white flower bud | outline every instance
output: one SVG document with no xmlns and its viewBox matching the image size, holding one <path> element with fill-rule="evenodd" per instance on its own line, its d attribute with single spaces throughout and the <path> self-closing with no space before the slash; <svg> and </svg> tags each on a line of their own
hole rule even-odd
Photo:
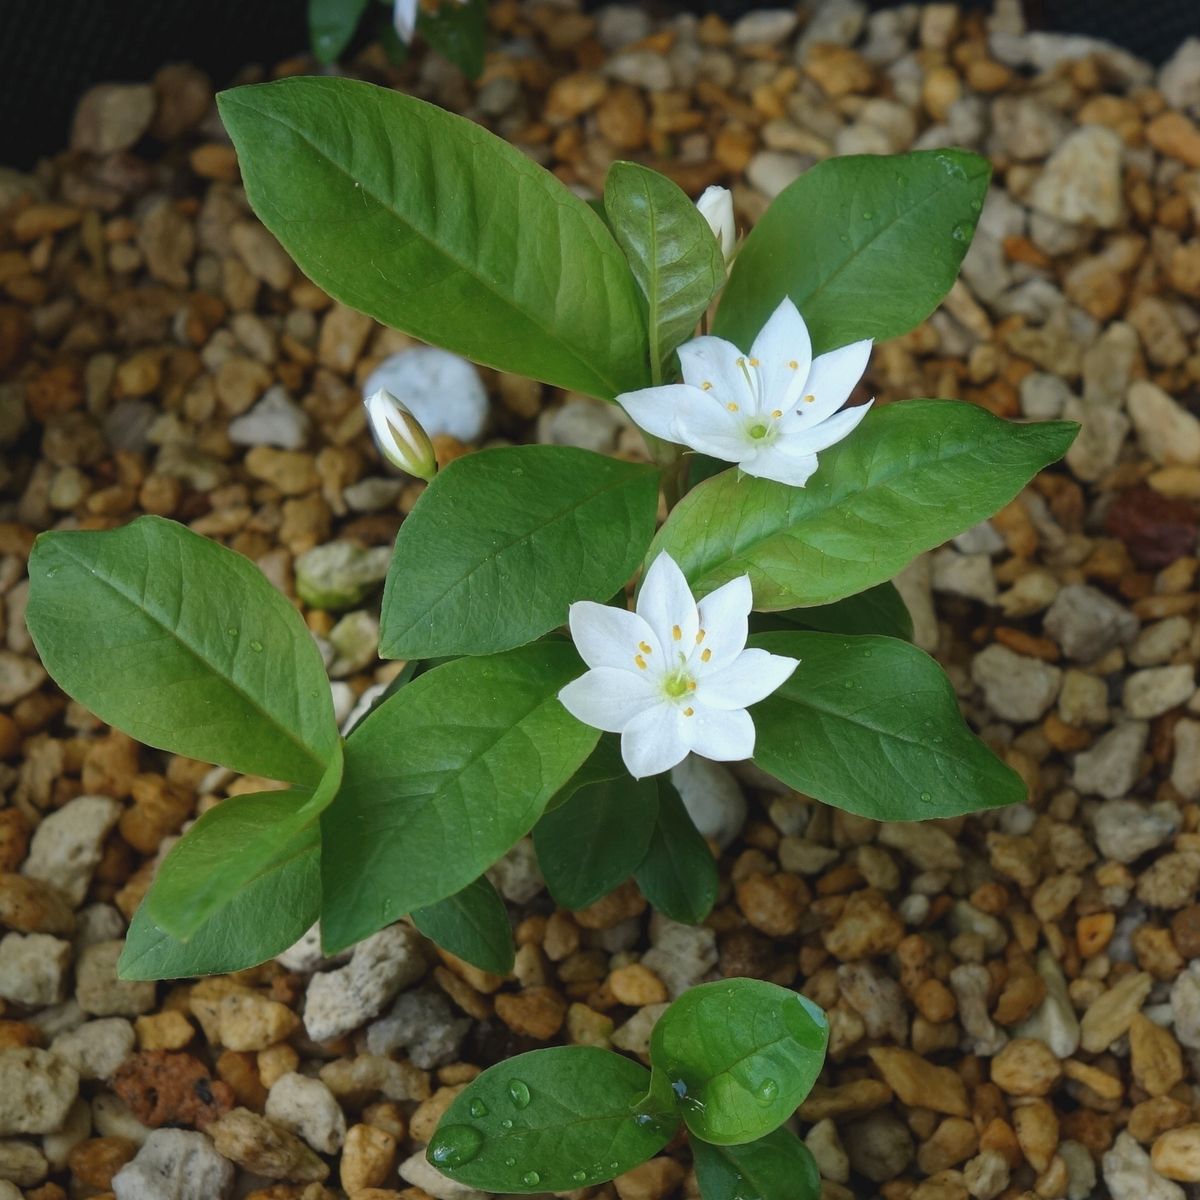
<svg viewBox="0 0 1200 1200">
<path fill-rule="evenodd" d="M 437 463 L 434 448 L 426 432 L 410 410 L 390 392 L 380 389 L 372 394 L 365 403 L 375 442 L 383 456 L 396 467 L 409 474 L 428 481 L 432 480 L 437 471 Z"/>
<path fill-rule="evenodd" d="M 726 265 L 732 261 L 736 248 L 737 236 L 731 191 L 726 188 L 715 185 L 707 188 L 696 203 L 697 208 L 709 225 L 720 246 Z"/>
</svg>

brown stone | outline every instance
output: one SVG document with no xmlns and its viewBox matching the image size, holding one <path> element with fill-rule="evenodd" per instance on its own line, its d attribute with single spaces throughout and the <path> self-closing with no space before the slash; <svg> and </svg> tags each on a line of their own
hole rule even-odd
<svg viewBox="0 0 1200 1200">
<path fill-rule="evenodd" d="M 203 1128 L 233 1107 L 234 1094 L 227 1084 L 213 1079 L 205 1065 L 190 1054 L 161 1051 L 142 1051 L 131 1056 L 118 1069 L 111 1081 L 113 1089 L 143 1124 L 156 1128 L 167 1124 Z"/>
<path fill-rule="evenodd" d="M 1130 1057 L 1133 1076 L 1139 1085 L 1152 1097 L 1164 1095 L 1172 1090 L 1185 1076 L 1181 1048 L 1170 1030 L 1158 1025 L 1139 1012 L 1134 1018 L 1129 1028 Z"/>
<path fill-rule="evenodd" d="M 1017 1096 L 1045 1096 L 1052 1090 L 1062 1076 L 1062 1067 L 1058 1058 L 1042 1040 L 1031 1038 L 1017 1038 L 1007 1043 L 991 1061 L 991 1079 L 1007 1094 Z"/>
<path fill-rule="evenodd" d="M 340 1165 L 340 1180 L 343 1188 L 352 1197 L 357 1196 L 363 1189 L 379 1187 L 386 1181 L 394 1165 L 396 1152 L 396 1139 L 383 1129 L 367 1124 L 355 1124 L 347 1132 Z"/>
<path fill-rule="evenodd" d="M 849 894 L 835 924 L 821 934 L 826 949 L 836 957 L 845 961 L 889 953 L 897 947 L 905 934 L 904 925 L 881 892 L 870 889 Z"/>
<path fill-rule="evenodd" d="M 1182 1182 L 1200 1182 L 1200 1124 L 1186 1124 L 1163 1133 L 1154 1141 L 1151 1152 L 1151 1162 L 1155 1170 L 1167 1178 Z"/>
<path fill-rule="evenodd" d="M 0 923 L 21 932 L 70 935 L 76 925 L 71 902 L 54 886 L 41 880 L 13 873 L 0 874 Z"/>
<path fill-rule="evenodd" d="M 966 1117 L 970 1112 L 965 1086 L 961 1077 L 951 1069 L 937 1066 L 908 1050 L 892 1046 L 881 1046 L 869 1049 L 868 1054 L 888 1085 L 904 1103 L 955 1116 Z"/>
<path fill-rule="evenodd" d="M 769 874 L 755 872 L 737 881 L 735 888 L 738 907 L 752 926 L 771 937 L 787 937 L 796 933 L 810 898 L 810 893 L 803 880 L 796 875 L 784 872 Z"/>
<path fill-rule="evenodd" d="M 502 993 L 495 996 L 496 1015 L 514 1032 L 544 1041 L 549 1040 L 557 1034 L 566 1016 L 567 1003 L 556 991 L 548 987 L 533 987 L 519 993 Z"/>
<path fill-rule="evenodd" d="M 219 1153 L 247 1170 L 269 1179 L 281 1179 L 300 1182 L 321 1182 L 329 1176 L 329 1166 L 295 1135 L 257 1114 L 243 1108 L 234 1108 L 208 1126 L 207 1131 Z"/>
<path fill-rule="evenodd" d="M 110 1188 L 113 1175 L 135 1156 L 138 1148 L 137 1143 L 126 1137 L 113 1136 L 88 1139 L 76 1145 L 68 1155 L 68 1166 L 72 1174 L 82 1183 L 89 1187 L 102 1190 Z"/>
</svg>

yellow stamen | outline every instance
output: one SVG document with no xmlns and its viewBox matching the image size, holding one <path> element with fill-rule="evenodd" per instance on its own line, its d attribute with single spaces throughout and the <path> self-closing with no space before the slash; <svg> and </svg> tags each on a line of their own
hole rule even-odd
<svg viewBox="0 0 1200 1200">
<path fill-rule="evenodd" d="M 772 411 L 772 419 L 778 419 L 783 415 L 781 410 L 777 409 Z"/>
<path fill-rule="evenodd" d="M 728 402 L 727 407 L 728 411 L 733 412 L 737 412 L 739 408 L 738 404 L 734 402 Z"/>
<path fill-rule="evenodd" d="M 760 362 L 757 358 L 751 357 L 749 361 L 750 366 L 757 368 L 760 364 Z"/>
<path fill-rule="evenodd" d="M 707 648 L 702 651 L 701 660 L 706 663 L 711 660 L 712 654 L 711 649 Z"/>
<path fill-rule="evenodd" d="M 647 669 L 647 664 L 644 658 L 640 654 L 635 656 L 634 660 L 639 669 Z"/>
<path fill-rule="evenodd" d="M 697 686 L 696 682 L 693 680 L 689 680 L 687 686 L 689 691 L 695 691 Z"/>
<path fill-rule="evenodd" d="M 643 641 L 638 644 L 641 651 L 646 655 L 650 655 L 652 652 L 652 647 Z"/>
<path fill-rule="evenodd" d="M 694 715 L 694 709 L 689 706 L 683 710 L 683 715 L 690 717 Z"/>
<path fill-rule="evenodd" d="M 809 394 L 803 397 L 804 402 L 809 404 L 813 403 L 816 399 L 814 395 Z"/>
<path fill-rule="evenodd" d="M 799 365 L 797 360 L 790 360 L 788 364 L 790 369 L 797 370 Z"/>
<path fill-rule="evenodd" d="M 702 390 L 707 391 L 712 390 L 713 384 L 709 381 L 704 381 L 701 386 Z"/>
<path fill-rule="evenodd" d="M 672 636 L 675 641 L 681 640 L 682 634 L 681 627 L 678 625 L 674 625 L 672 631 Z"/>
<path fill-rule="evenodd" d="M 697 644 L 702 643 L 706 636 L 706 631 L 702 628 L 698 630 L 695 640 Z"/>
</svg>

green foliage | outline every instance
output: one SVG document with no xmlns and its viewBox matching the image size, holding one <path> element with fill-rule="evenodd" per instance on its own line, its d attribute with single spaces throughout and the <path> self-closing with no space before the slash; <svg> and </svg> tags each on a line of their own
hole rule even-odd
<svg viewBox="0 0 1200 1200">
<path fill-rule="evenodd" d="M 257 775 L 314 787 L 323 776 L 338 742 L 327 676 L 312 637 L 297 612 L 250 561 L 170 521 L 147 516 L 110 532 L 56 531 L 39 536 L 29 561 L 30 593 L 26 622 L 45 667 L 63 689 L 105 721 L 149 745 Z"/>
<path fill-rule="evenodd" d="M 427 1150 L 429 1160 L 458 1184 L 491 1192 L 514 1193 L 567 1192 L 615 1177 L 655 1155 L 670 1139 L 679 1122 L 676 1113 L 639 1108 L 649 1086 L 650 1073 L 640 1065 L 617 1054 L 594 1047 L 570 1046 L 533 1051 L 485 1070 L 461 1092 L 445 1114 Z"/>
<path fill-rule="evenodd" d="M 505 975 L 512 969 L 515 953 L 507 910 L 503 900 L 486 877 L 482 876 L 453 895 L 428 907 L 413 910 L 410 917 L 418 930 L 441 947 L 483 970 Z"/>
<path fill-rule="evenodd" d="M 751 645 L 801 659 L 801 666 L 781 688 L 753 708 L 757 734 L 755 762 L 793 788 L 838 807 L 879 820 L 911 820 L 946 817 L 1023 801 L 1026 791 L 1020 778 L 973 736 L 962 719 L 953 687 L 937 663 L 918 648 L 896 639 L 872 636 L 849 638 L 820 633 L 782 632 L 754 635 Z"/>
<path fill-rule="evenodd" d="M 794 627 L 848 635 L 877 634 L 911 641 L 913 636 L 912 617 L 893 583 L 885 582 L 859 593 L 828 604 L 781 611 L 756 618 L 756 632 Z"/>
<path fill-rule="evenodd" d="M 818 353 L 865 338 L 882 340 L 910 331 L 930 314 L 951 287 L 972 238 L 991 174 L 987 159 L 964 151 L 946 149 L 891 156 L 852 156 L 829 159 L 812 167 L 778 196 L 752 230 L 738 254 L 716 318 L 714 333 L 745 349 L 784 297 L 789 295 L 803 315 Z"/>
<path fill-rule="evenodd" d="M 719 882 L 716 864 L 708 844 L 696 829 L 678 793 L 667 776 L 657 776 L 658 800 L 655 826 L 644 858 L 634 874 L 639 888 L 654 907 L 674 920 L 686 923 L 698 923 L 708 915 L 716 898 Z"/>
<path fill-rule="evenodd" d="M 350 45 L 369 0 L 308 0 L 308 22 L 310 42 L 314 55 L 321 64 L 334 63 Z"/>
<path fill-rule="evenodd" d="M 500 655 L 452 660 L 415 679 L 369 715 L 348 737 L 342 790 L 322 818 L 322 938 L 328 950 L 342 949 L 408 912 L 438 903 L 471 883 L 532 828 L 548 802 L 591 753 L 599 733 L 573 720 L 556 700 L 557 691 L 581 669 L 575 650 L 565 642 L 541 642 Z"/>
<path fill-rule="evenodd" d="M 786 1128 L 781 1127 L 765 1137 L 740 1145 L 714 1145 L 693 1136 L 688 1139 L 703 1200 L 744 1200 L 747 1196 L 760 1200 L 819 1200 L 821 1189 L 820 1175 L 813 1157 L 801 1140 Z"/>
<path fill-rule="evenodd" d="M 643 386 L 648 378 L 648 342 L 640 298 L 621 251 L 592 209 L 530 158 L 476 124 L 401 93 L 341 78 L 297 78 L 229 90 L 218 96 L 219 111 L 238 151 L 247 195 L 257 214 L 310 278 L 335 298 L 391 326 L 494 367 L 604 398 Z"/>
<path fill-rule="evenodd" d="M 733 979 L 695 986 L 675 1001 L 654 1026 L 650 1052 L 652 1067 L 672 1089 L 690 1132 L 705 1141 L 723 1145 L 739 1145 L 766 1136 L 791 1116 L 811 1088 L 823 1064 L 829 1027 L 822 1011 L 804 996 L 761 980 Z"/>
<path fill-rule="evenodd" d="M 803 490 L 727 470 L 697 486 L 674 509 L 647 553 L 647 564 L 663 549 L 674 557 L 699 596 L 744 573 L 751 578 L 756 609 L 770 611 L 830 603 L 886 581 L 914 557 L 983 520 L 1010 501 L 1037 472 L 1064 454 L 1079 428 L 1071 422 L 1009 423 L 974 405 L 955 401 L 911 400 L 872 411 L 850 437 L 822 453 L 818 470 Z"/>
<path fill-rule="evenodd" d="M 471 79 L 477 79 L 483 70 L 486 43 L 486 0 L 467 0 L 466 4 L 454 0 L 444 0 L 433 13 L 422 9 L 419 14 L 417 28 L 433 48 Z"/>
<path fill-rule="evenodd" d="M 692 331 L 725 282 L 726 271 L 721 249 L 705 219 L 680 188 L 660 173 L 634 163 L 618 162 L 611 166 L 605 182 L 604 210 L 616 241 L 622 247 L 646 303 L 651 370 L 657 372 L 671 353 Z"/>
<path fill-rule="evenodd" d="M 658 471 L 572 447 L 525 446 L 492 449 L 458 459 L 437 475 L 400 528 L 386 586 L 381 622 L 381 652 L 388 657 L 409 659 L 465 654 L 487 654 L 519 646 L 566 622 L 569 603 L 582 599 L 605 601 L 625 584 L 637 567 L 653 535 L 658 497 Z"/>
</svg>

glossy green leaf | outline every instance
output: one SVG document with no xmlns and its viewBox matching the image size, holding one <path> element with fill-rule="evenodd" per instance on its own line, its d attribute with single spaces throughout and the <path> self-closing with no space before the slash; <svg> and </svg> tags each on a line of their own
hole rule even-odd
<svg viewBox="0 0 1200 1200">
<path fill-rule="evenodd" d="M 746 350 L 785 295 L 795 302 L 807 324 L 817 353 L 868 337 L 880 341 L 909 331 L 926 318 L 951 288 L 974 232 L 991 175 L 987 159 L 961 150 L 941 149 L 895 156 L 879 155 L 837 157 L 817 164 L 784 190 L 758 221 L 738 253 L 714 324 L 714 332 Z"/>
<path fill-rule="evenodd" d="M 430 906 L 412 911 L 411 918 L 417 929 L 443 949 L 486 971 L 505 976 L 512 968 L 515 954 L 511 927 L 504 901 L 486 877 L 482 876 L 453 895 Z"/>
<path fill-rule="evenodd" d="M 252 881 L 279 868 L 286 859 L 309 851 L 312 842 L 303 836 L 308 831 L 317 832 L 319 817 L 332 800 L 341 781 L 343 764 L 340 743 L 323 780 L 312 794 L 291 789 L 234 796 L 206 811 L 166 856 L 145 903 L 152 921 L 175 938 L 186 939 Z"/>
<path fill-rule="evenodd" d="M 1026 792 L 1020 777 L 997 758 L 970 731 L 961 717 L 954 689 L 937 663 L 914 645 L 887 637 L 845 637 L 796 631 L 754 635 L 750 644 L 802 660 L 791 679 L 752 710 L 757 732 L 754 762 L 789 786 L 832 805 L 878 820 L 899 821 L 946 817 L 1024 801 Z"/>
<path fill-rule="evenodd" d="M 704 595 L 736 576 L 750 575 L 756 609 L 769 611 L 830 603 L 890 579 L 913 558 L 987 518 L 1011 500 L 1038 471 L 1063 456 L 1079 427 L 1069 422 L 1022 424 L 1005 421 L 974 405 L 955 401 L 911 400 L 872 411 L 848 438 L 822 453 L 819 469 L 803 489 L 726 471 L 698 485 L 678 504 L 650 547 L 647 563 L 665 549 L 676 559 L 697 595 Z"/>
<path fill-rule="evenodd" d="M 788 1129 L 781 1127 L 766 1136 L 742 1145 L 712 1145 L 693 1136 L 689 1137 L 695 1169 L 703 1200 L 745 1200 L 748 1196 L 760 1200 L 819 1200 L 821 1193 L 821 1178 L 813 1157 L 801 1140 Z"/>
<path fill-rule="evenodd" d="M 549 812 L 564 804 L 582 788 L 591 785 L 630 777 L 621 755 L 619 734 L 602 733 L 594 749 L 582 765 L 558 791 L 547 806 Z"/>
<path fill-rule="evenodd" d="M 342 949 L 411 911 L 433 905 L 470 884 L 532 828 L 549 800 L 581 765 L 597 743 L 598 732 L 572 718 L 557 700 L 557 692 L 583 669 L 572 645 L 548 640 L 496 656 L 456 659 L 419 676 L 366 718 L 347 739 L 345 773 L 340 793 L 322 818 L 322 934 L 327 950 Z"/>
<path fill-rule="evenodd" d="M 320 63 L 328 64 L 336 61 L 350 44 L 369 0 L 308 0 L 308 22 L 310 42 L 314 56 Z"/>
<path fill-rule="evenodd" d="M 726 270 L 720 247 L 707 222 L 687 195 L 673 182 L 657 171 L 634 163 L 616 162 L 610 168 L 605 182 L 604 207 L 613 235 L 623 250 L 646 302 L 650 361 L 661 366 L 668 355 L 695 330 L 696 325 L 725 282 Z"/>
<path fill-rule="evenodd" d="M 496 652 L 527 643 L 566 622 L 570 602 L 581 599 L 607 601 L 634 573 L 654 533 L 658 494 L 658 471 L 571 447 L 523 446 L 498 448 L 459 458 L 437 475 L 400 528 L 386 586 L 381 617 L 381 652 L 388 657 L 405 659 Z"/>
<path fill-rule="evenodd" d="M 564 909 L 583 909 L 609 893 L 632 875 L 645 856 L 657 823 L 658 790 L 654 779 L 635 781 L 626 773 L 621 777 L 580 787 L 569 800 L 545 814 L 534 828 L 533 837 L 539 864 L 552 896 Z"/>
<path fill-rule="evenodd" d="M 139 907 L 132 920 L 118 966 L 120 978 L 135 980 L 179 979 L 193 976 L 226 973 L 251 968 L 283 952 L 301 938 L 318 918 L 320 905 L 319 828 L 314 823 L 297 833 L 291 842 L 283 847 L 273 865 L 237 891 L 184 941 L 173 937 L 153 921 L 148 900 Z"/>
<path fill-rule="evenodd" d="M 581 1045 L 536 1050 L 493 1066 L 474 1079 L 453 1101 L 426 1150 L 429 1161 L 460 1186 L 498 1193 L 570 1192 L 611 1179 L 652 1157 L 669 1141 L 679 1123 L 676 1113 L 649 1111 L 638 1105 L 648 1091 L 651 1073 L 632 1060 L 603 1049 Z"/>
<path fill-rule="evenodd" d="M 453 0 L 444 0 L 435 11 L 420 9 L 417 28 L 433 48 L 471 79 L 476 79 L 482 73 L 486 44 L 486 0 L 466 0 L 466 4 Z"/>
<path fill-rule="evenodd" d="M 103 720 L 149 745 L 253 774 L 315 787 L 338 743 L 327 676 L 314 642 L 298 613 L 249 560 L 173 522 L 146 515 L 116 530 L 101 532 L 56 531 L 39 536 L 29 561 L 30 591 L 26 622 L 45 667 L 62 688 Z"/>
<path fill-rule="evenodd" d="M 912 618 L 900 594 L 892 583 L 886 582 L 859 593 L 828 604 L 756 615 L 751 624 L 755 632 L 798 627 L 824 632 L 851 635 L 876 634 L 911 641 L 913 636 Z"/>
<path fill-rule="evenodd" d="M 695 827 L 677 791 L 665 774 L 656 777 L 659 794 L 656 824 L 645 856 L 635 872 L 635 879 L 642 893 L 654 908 L 676 921 L 693 924 L 702 921 L 713 908 L 719 884 L 717 866 L 707 842 Z"/>
<path fill-rule="evenodd" d="M 604 398 L 644 386 L 648 378 L 646 329 L 637 290 L 620 250 L 597 215 L 549 172 L 479 125 L 405 94 L 344 78 L 296 78 L 228 90 L 218 97 L 219 111 L 237 149 L 247 196 L 260 218 L 313 281 L 337 299 L 409 334 L 491 366 Z"/>
<path fill-rule="evenodd" d="M 766 1136 L 790 1117 L 814 1084 L 823 1064 L 829 1028 L 823 1012 L 803 995 L 764 981 L 740 978 L 699 985 L 684 993 L 660 1018 L 653 1031 L 650 1051 L 652 1067 L 670 1083 L 690 1132 L 705 1141 L 723 1145 L 743 1144 Z"/>
</svg>

